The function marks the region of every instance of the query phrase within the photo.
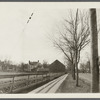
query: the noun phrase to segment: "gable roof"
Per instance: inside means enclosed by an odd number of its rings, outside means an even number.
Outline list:
[[[48,68],[53,67],[60,67],[65,68],[65,65],[58,60],[56,60],[48,66],[50,67]]]
[[[58,60],[55,60],[54,62],[49,65],[59,64],[65,67],[65,65]]]
[[[33,62],[29,61],[29,64],[34,66],[35,65],[39,63],[39,61],[37,62]]]
[[[60,62],[61,61],[55,60],[54,62],[49,65],[50,72],[64,72],[65,70],[65,65]]]

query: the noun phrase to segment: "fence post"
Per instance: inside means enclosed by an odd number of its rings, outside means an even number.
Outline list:
[[[10,89],[10,93],[12,93],[13,88],[14,84],[14,77],[16,76],[13,76],[13,77]]]
[[[29,84],[30,79],[29,81],[29,79],[30,75],[28,75],[28,80],[27,87]]]
[[[38,83],[38,74],[36,74],[36,83]]]
[[[35,76],[35,83],[37,83],[37,73]]]

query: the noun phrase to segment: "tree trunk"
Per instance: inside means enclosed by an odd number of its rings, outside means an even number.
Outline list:
[[[73,63],[71,69],[72,78],[74,77],[73,70],[74,70],[73,67]]]
[[[74,75],[73,76],[73,80],[75,80],[76,79],[75,74],[75,63],[73,67],[74,67],[73,73]]]
[[[76,54],[75,57],[76,55],[75,61],[76,73],[76,86],[79,86],[78,79],[79,79],[78,76],[79,78],[78,73],[78,69],[77,56],[77,48],[76,50]]]
[[[73,80],[75,80],[75,64],[72,64],[72,70],[71,68],[72,76]]]
[[[94,93],[99,92],[99,73],[98,58],[98,41],[97,26],[96,13],[96,9],[90,9],[90,15],[91,29],[91,62],[92,76],[92,85],[91,92]]]

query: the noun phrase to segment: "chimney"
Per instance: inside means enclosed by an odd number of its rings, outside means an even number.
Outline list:
[[[30,61],[29,59],[29,63],[30,65]]]

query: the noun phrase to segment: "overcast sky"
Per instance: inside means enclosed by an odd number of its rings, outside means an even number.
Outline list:
[[[2,60],[6,59],[11,60],[17,63],[22,62],[28,62],[29,60],[33,61],[37,61],[38,59],[41,63],[44,60],[48,61],[50,63],[57,59],[63,62],[63,55],[58,50],[54,48],[52,44],[48,38],[49,34],[53,33],[54,34],[56,26],[60,23],[62,22],[64,16],[65,17],[67,14],[67,9],[65,3],[64,6],[57,5],[51,4],[53,5],[47,5],[40,3],[2,3],[0,2],[0,43],[0,59]],[[34,13],[32,17],[32,18],[28,24],[26,24],[28,19],[32,13]]]
[[[55,60],[58,59],[62,60],[63,57],[62,54],[55,49],[48,38],[49,35],[48,34],[55,32],[53,31],[55,27],[62,19],[64,12],[65,12],[63,8],[60,9],[55,7],[53,8],[47,7],[47,9],[46,10],[44,6],[37,5],[33,3],[0,3],[0,42],[0,59],[2,60],[6,59],[11,60],[15,62],[22,62],[20,61],[28,62],[28,60],[35,61],[40,60],[41,63],[44,60],[48,61],[50,63]],[[26,24],[28,19],[32,13],[34,13],[32,18],[28,24]]]

